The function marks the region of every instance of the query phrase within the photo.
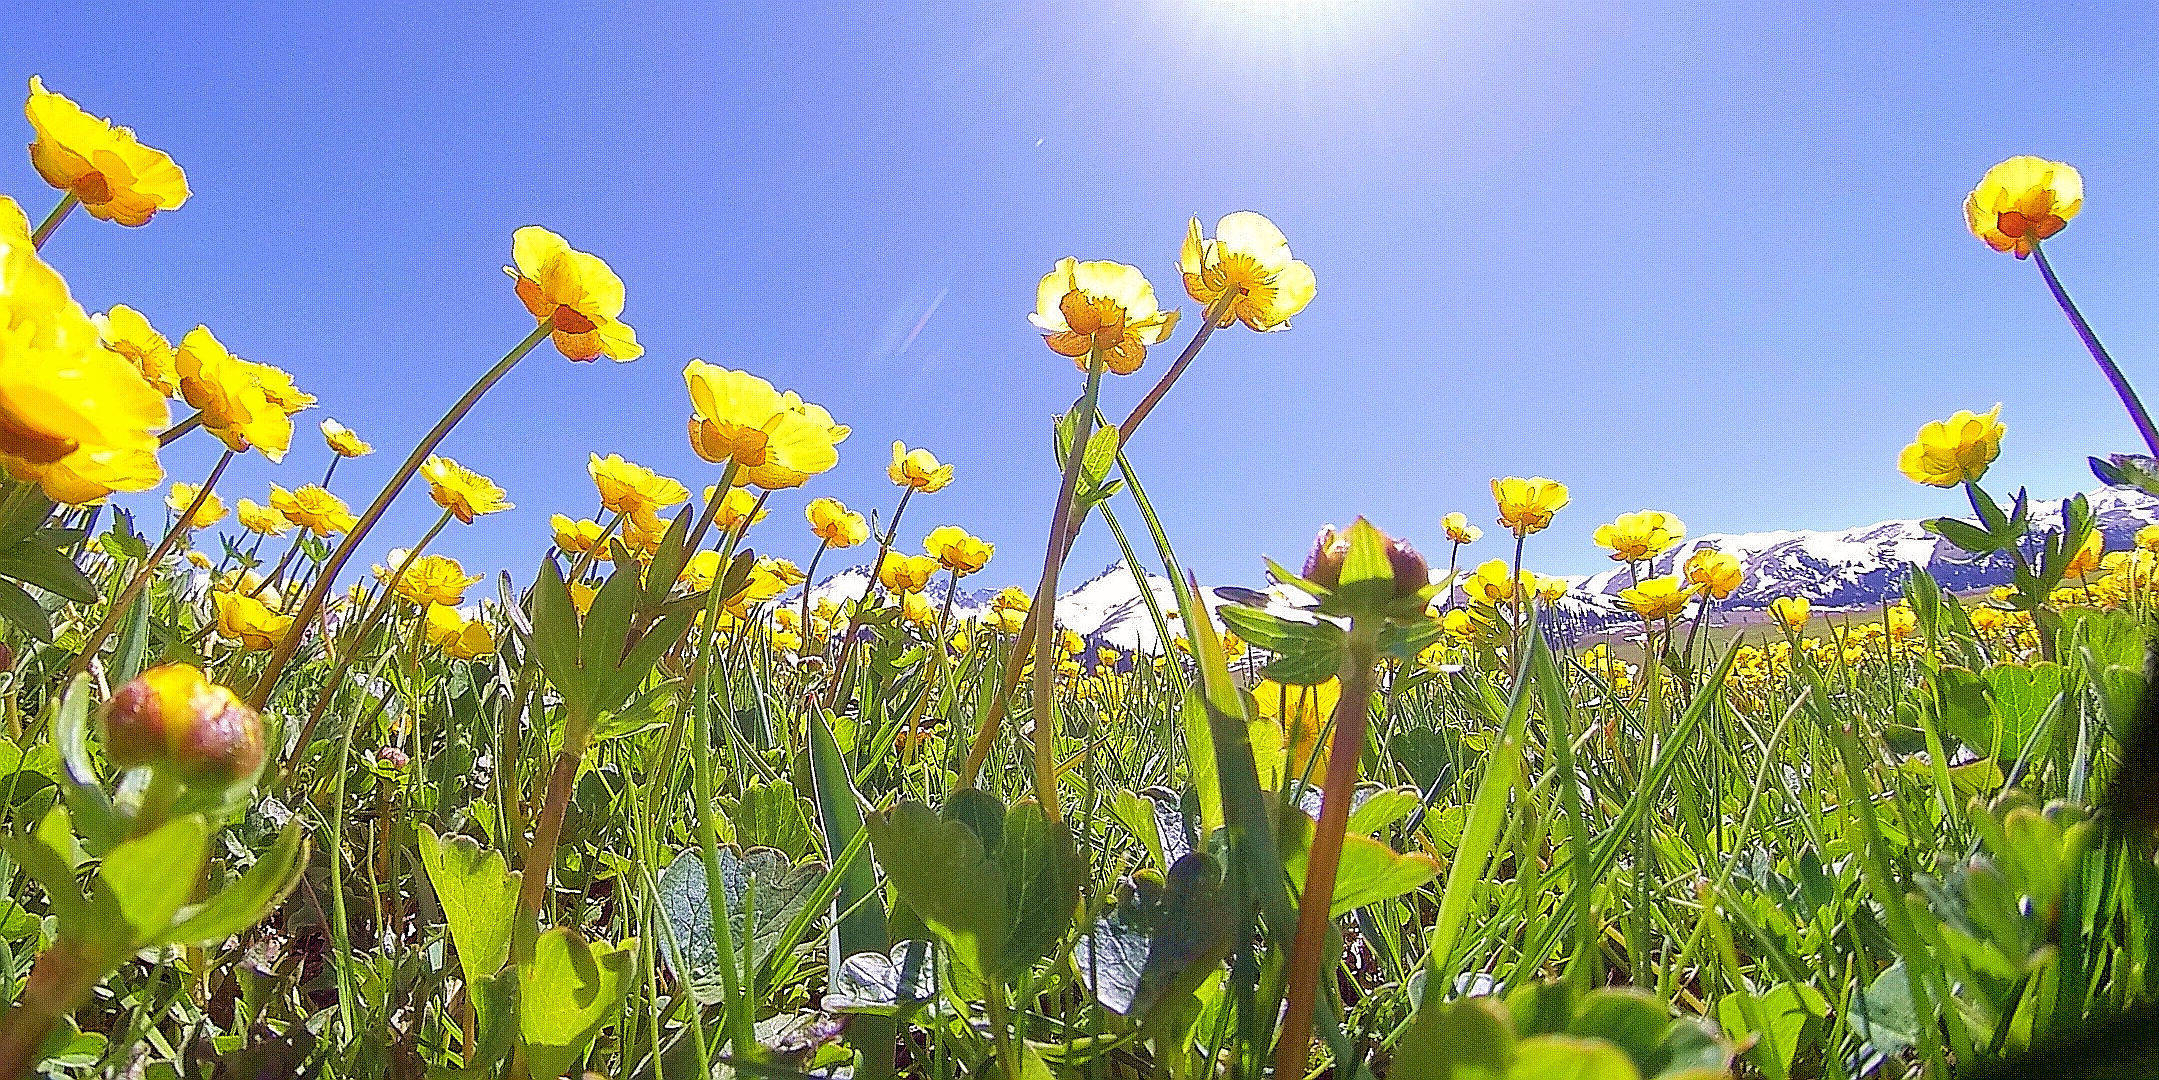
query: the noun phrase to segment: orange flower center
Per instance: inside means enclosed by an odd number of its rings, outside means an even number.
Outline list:
[[[558,305],[552,317],[552,324],[556,330],[573,335],[589,334],[596,329],[596,324],[589,318],[568,305]]]
[[[1998,214],[1997,227],[2003,235],[2020,240],[2028,235],[2036,239],[2047,239],[2059,232],[2066,224],[2066,220],[2052,213],[2029,215],[2021,211],[2011,210]]]
[[[81,202],[91,205],[101,205],[112,200],[110,184],[101,172],[91,171],[77,178],[71,185],[71,190]]]

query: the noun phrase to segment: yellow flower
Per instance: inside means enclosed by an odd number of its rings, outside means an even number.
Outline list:
[[[1565,485],[1543,477],[1528,478],[1508,477],[1491,480],[1491,488],[1498,511],[1498,524],[1509,529],[1519,538],[1541,531],[1549,526],[1556,512],[1568,504],[1569,496]]]
[[[629,361],[643,354],[631,327],[618,320],[624,304],[624,284],[602,259],[572,248],[562,237],[539,226],[518,228],[513,239],[513,265],[503,268],[516,282],[515,291],[540,326],[547,328],[557,349],[571,361],[591,361],[603,355],[617,361]]]
[[[712,549],[703,549],[686,561],[676,583],[687,586],[691,592],[704,592],[710,589],[716,581],[719,567],[719,552]]]
[[[2133,538],[2135,546],[2146,551],[2159,552],[2159,524],[2145,525],[2138,529]]]
[[[177,209],[190,195],[184,172],[163,152],[139,143],[131,129],[91,115],[65,96],[47,91],[37,76],[31,76],[25,113],[37,136],[30,148],[32,164],[49,185],[74,195],[92,216],[127,226],[142,226],[158,211]]]
[[[141,491],[155,486],[163,476],[157,460],[158,436],[170,419],[162,396],[129,360],[103,346],[96,326],[71,296],[62,277],[38,257],[30,241],[28,223],[13,200],[0,196],[0,466],[17,479],[39,483],[47,497],[63,503],[89,503],[117,491]]]
[[[274,611],[262,598],[232,591],[214,590],[212,596],[216,631],[222,636],[239,642],[246,649],[258,651],[274,648],[289,630],[293,620],[292,616]]]
[[[290,491],[273,484],[270,493],[270,505],[291,522],[319,537],[349,532],[357,523],[343,500],[320,486],[312,484]]]
[[[202,502],[186,525],[189,530],[205,528],[225,518],[226,510],[220,497],[212,492],[204,497]],[[165,504],[176,515],[186,514],[200,491],[199,485],[177,482],[172,485]]]
[[[1259,722],[1272,724],[1285,757],[1262,763],[1262,786],[1277,791],[1287,779],[1300,779],[1316,785],[1327,770],[1328,752],[1320,738],[1335,710],[1340,697],[1340,684],[1336,678],[1314,686],[1287,686],[1271,680],[1263,680],[1251,690]]]
[[[2055,235],[2080,211],[2083,198],[2081,179],[2076,170],[2067,164],[2027,155],[2009,158],[1992,167],[1966,199],[1964,210],[1971,232],[1997,251],[2014,252],[2018,259],[2028,258],[2039,242]]]
[[[980,571],[992,557],[994,546],[970,534],[956,526],[946,525],[933,530],[924,541],[927,554],[957,575],[963,576]]]
[[[627,461],[617,453],[604,457],[592,453],[588,466],[588,471],[598,491],[603,509],[622,515],[646,532],[659,531],[657,511],[685,501],[689,493],[685,486],[648,468]]]
[[[810,476],[830,470],[837,462],[836,444],[848,435],[848,428],[833,423],[829,413],[789,392],[782,394],[766,381],[748,373],[723,368],[693,359],[683,372],[694,408],[689,423],[689,441],[699,456],[714,463],[734,462],[742,469],[742,481],[772,491],[800,486]]]
[[[1620,591],[1619,599],[1646,621],[1669,618],[1682,612],[1695,591],[1695,586],[1683,584],[1678,577],[1659,577],[1645,580],[1633,587]]]
[[[901,594],[901,614],[903,619],[918,627],[926,629],[934,626],[938,619],[938,608],[926,597],[918,592],[906,592]]]
[[[1136,267],[1109,261],[1080,262],[1066,257],[1038,283],[1037,309],[1028,317],[1054,352],[1073,359],[1085,371],[1090,351],[1100,350],[1107,371],[1128,375],[1143,366],[1147,346],[1168,339],[1178,313],[1161,311],[1151,285]]]
[[[453,558],[432,553],[413,559],[405,549],[394,549],[389,553],[387,566],[378,564],[372,569],[376,577],[386,582],[395,580],[394,591],[399,596],[420,605],[440,604],[454,607],[462,603],[466,589],[482,580],[480,576],[467,576],[462,566]]]
[[[941,567],[937,560],[928,556],[916,556],[893,552],[886,555],[879,568],[879,579],[889,589],[898,593],[916,592],[925,588]]]
[[[1269,219],[1255,212],[1239,211],[1219,219],[1214,239],[1204,239],[1198,217],[1192,219],[1180,255],[1180,269],[1187,294],[1203,305],[1212,305],[1231,287],[1240,291],[1218,323],[1225,327],[1238,319],[1257,332],[1288,328],[1290,318],[1300,312],[1314,296],[1315,280],[1309,265],[1292,258],[1287,239]]]
[[[1804,627],[1808,620],[1811,606],[1807,598],[1795,596],[1779,597],[1769,605],[1769,613],[1775,622],[1786,629],[1796,631]]]
[[[293,429],[290,414],[272,399],[259,366],[233,355],[205,326],[197,326],[184,337],[175,356],[181,391],[188,405],[201,411],[204,426],[236,453],[258,447],[269,461],[280,461],[290,446]]]
[[[1512,602],[1519,592],[1526,600],[1536,589],[1534,574],[1526,570],[1517,575],[1513,574],[1505,560],[1493,559],[1481,564],[1464,580],[1463,587],[1465,593],[1472,603],[1493,605]]]
[[[587,616],[593,601],[597,594],[598,587],[583,581],[568,582],[567,590],[574,609],[580,618]]]
[[[334,419],[326,418],[318,426],[328,448],[342,458],[355,458],[372,454],[374,447],[362,439],[351,429]]]
[[[481,619],[466,620],[456,608],[437,604],[427,608],[425,623],[425,639],[445,654],[457,659],[472,660],[491,655],[495,649],[491,628]]]
[[[670,525],[655,516],[650,519],[650,529],[639,518],[632,516],[622,520],[617,536],[622,543],[639,562],[649,562],[656,553]]]
[[[283,608],[282,594],[259,573],[252,570],[236,568],[226,571],[217,581],[213,588],[242,593],[260,599],[273,608]]]
[[[758,559],[752,566],[740,591],[728,599],[728,605],[738,615],[746,613],[749,606],[774,599],[782,595],[788,587],[786,576],[768,559]]]
[[[2100,568],[2105,550],[2105,536],[2095,528],[2072,556],[2064,570],[2064,578],[2083,578],[2095,572]]]
[[[105,347],[127,359],[149,383],[169,398],[180,395],[174,348],[164,336],[155,330],[144,316],[126,305],[115,304],[109,311],[91,316]]]
[[[1686,580],[1714,599],[1725,599],[1741,585],[1744,575],[1742,564],[1735,556],[1712,548],[1702,547],[1691,553],[1684,566]]]
[[[1598,527],[1593,534],[1593,543],[1611,550],[1614,561],[1635,562],[1650,559],[1677,544],[1685,535],[1685,526],[1676,516],[1660,511],[1644,510],[1620,515],[1612,522]]]
[[[744,488],[732,488],[723,496],[715,517],[722,529],[731,530],[760,522],[768,515],[769,511],[758,507],[759,499]],[[704,496],[708,503],[716,496],[716,487],[707,486]]]
[[[550,522],[554,540],[560,550],[571,555],[581,555],[597,546],[603,530],[597,522],[590,519],[573,520],[562,514],[554,514]],[[601,561],[612,561],[612,556],[604,547],[595,553],[595,558]]]
[[[791,560],[780,557],[759,559],[759,564],[781,582],[784,586],[791,587],[803,583],[806,579],[806,575],[802,569]]]
[[[940,463],[930,451],[920,448],[909,450],[901,441],[894,441],[892,448],[892,459],[888,469],[888,477],[897,485],[926,493],[933,493],[948,485],[953,476],[953,466]]]
[[[1947,488],[1979,480],[1998,456],[2006,428],[1997,418],[2002,407],[1998,404],[1983,415],[1961,409],[1946,420],[1926,424],[1919,431],[1915,441],[1902,451],[1897,465],[1910,480],[1926,485]]]
[[[429,485],[431,499],[460,521],[469,524],[478,516],[510,509],[515,505],[506,499],[506,493],[488,478],[444,456],[430,456],[421,466],[420,475]]]
[[[1555,602],[1565,594],[1570,584],[1563,578],[1538,575],[1530,575],[1534,579],[1536,596],[1548,604]]]
[[[241,526],[249,531],[269,537],[282,536],[295,525],[273,506],[263,505],[243,497],[236,503],[236,516]]]
[[[1470,524],[1465,514],[1458,512],[1452,512],[1443,517],[1441,523],[1447,537],[1453,544],[1468,544],[1476,542],[1482,535],[1482,530],[1478,527]]]
[[[868,539],[868,526],[862,515],[847,509],[843,503],[828,497],[821,497],[811,501],[805,508],[805,515],[814,534],[829,547],[843,549],[859,545]]]

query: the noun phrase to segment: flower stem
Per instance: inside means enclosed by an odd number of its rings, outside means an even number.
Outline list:
[[[1327,963],[1322,954],[1352,798],[1364,746],[1377,652],[1377,628],[1364,618],[1353,623],[1339,673],[1342,690],[1336,706],[1320,815],[1309,853],[1296,934],[1289,959],[1286,1009],[1276,1049],[1275,1076],[1281,1079],[1305,1075],[1319,979]]]
[[[38,1062],[43,1045],[51,1031],[88,1001],[96,985],[113,965],[87,945],[64,936],[39,954],[16,1002],[0,1023],[0,1078],[7,1080],[28,1076]]]
[[[1030,611],[1039,613],[1034,626],[1033,727],[1035,785],[1037,797],[1048,820],[1055,822],[1061,818],[1056,788],[1058,771],[1054,750],[1055,666],[1051,649],[1056,632],[1054,613],[1057,587],[1078,479],[1092,431],[1105,361],[1099,344],[1090,349],[1087,381],[1077,409],[1071,443],[1067,450],[1045,549],[1044,570]]]
[[[830,707],[851,658],[855,641],[861,625],[862,617],[875,597],[882,566],[896,538],[897,528],[917,488],[909,487],[903,492],[870,566],[863,594],[857,601],[849,620],[835,661],[828,675],[823,697],[826,706]]]
[[[70,190],[31,234],[34,249],[41,250],[49,237],[80,202],[80,198]]]
[[[1202,322],[1182,352],[1120,426],[1120,445],[1132,435],[1193,361],[1214,331],[1218,328],[1226,312],[1242,292],[1242,286],[1231,286],[1208,307]]]
[[[249,696],[250,706],[259,709],[265,704],[280,674],[293,657],[308,626],[322,606],[337,577],[358,546],[431,453],[492,386],[508,374],[512,368],[548,336],[551,324],[541,323],[473,384],[420,442],[327,561],[303,603],[295,613],[294,622],[276,648]]]
[[[69,668],[63,684],[86,671],[104,642],[127,615],[136,596],[147,584],[164,558],[187,532],[196,514],[211,495],[216,484],[237,453],[228,449],[220,458],[186,509],[177,518],[160,543],[114,601]]]
[[[2042,245],[2035,243],[2033,249],[2036,263],[2046,283],[2075,330],[2116,392],[2153,455],[2159,458],[2159,430],[2125,376],[2114,362],[2062,285],[2049,264]]]
[[[159,436],[159,447],[167,446],[180,437],[201,426],[203,419],[203,413],[199,410],[170,427]]]

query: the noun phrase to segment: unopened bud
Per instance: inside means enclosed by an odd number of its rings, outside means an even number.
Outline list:
[[[1301,577],[1330,589],[1339,588],[1341,576],[1350,548],[1348,535],[1331,523],[1323,526],[1317,535],[1303,567]]]
[[[100,716],[107,756],[116,767],[124,769],[146,766],[166,768],[182,779],[197,782],[229,783],[255,776],[263,763],[265,750],[260,717],[227,688],[209,681],[200,670],[189,664],[171,664],[150,669],[123,686],[105,706]]]

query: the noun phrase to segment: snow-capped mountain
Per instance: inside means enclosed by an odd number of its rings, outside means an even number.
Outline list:
[[[2008,583],[2011,561],[2003,554],[1978,559],[1924,529],[1920,519],[1886,521],[1839,531],[1794,530],[1694,536],[1653,562],[1654,575],[1670,574],[1700,547],[1716,548],[1739,557],[1746,574],[1743,583],[1719,608],[1724,612],[1759,613],[1780,596],[1803,596],[1818,610],[1848,610],[1872,607],[1902,594],[1909,564],[1923,566],[1947,589],[1960,593]],[[1597,574],[1570,579],[1570,591],[1557,603],[1557,621],[1576,633],[1593,633],[1634,619],[1617,597],[1632,582],[1624,566]],[[2159,501],[2133,488],[2103,487],[2087,495],[2089,506],[2110,550],[2128,548],[2137,529],[2159,522]],[[2032,501],[2031,514],[2035,533],[2061,528],[2064,500]]]
[[[1654,561],[1652,576],[1670,574],[1700,547],[1715,548],[1738,556],[1746,573],[1741,587],[1719,605],[1720,617],[1756,617],[1778,596],[1805,596],[1817,611],[1862,609],[1901,595],[1910,563],[1924,566],[1946,588],[1960,593],[2009,582],[2008,557],[1976,558],[1924,529],[1919,519],[1886,521],[1839,531],[1793,530],[1732,534],[1714,533],[1693,537]],[[1120,559],[1091,578],[1059,594],[1058,625],[1121,651],[1158,652],[1161,643],[1131,570]],[[1635,623],[1617,595],[1631,583],[1626,568],[1618,567],[1596,575],[1569,577],[1570,591],[1554,606],[1550,629],[1569,638]],[[2159,522],[2159,500],[2133,489],[2104,486],[2086,497],[2110,551],[2128,548],[2137,529]],[[869,574],[864,566],[829,575],[813,587],[812,599],[840,602],[861,595]],[[2035,532],[2061,528],[2063,500],[2034,501],[2030,507]],[[995,589],[960,590],[953,607],[955,615],[972,616],[984,611]],[[1165,616],[1177,609],[1169,579],[1149,572],[1148,585]],[[945,585],[942,578],[929,589],[930,599],[942,603]],[[1209,589],[1204,599],[1211,612],[1218,600]]]

